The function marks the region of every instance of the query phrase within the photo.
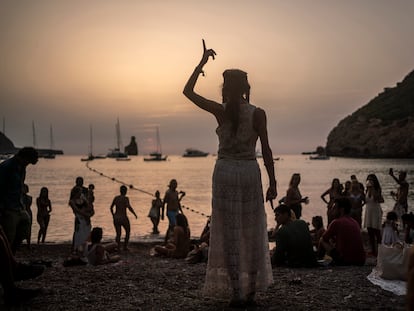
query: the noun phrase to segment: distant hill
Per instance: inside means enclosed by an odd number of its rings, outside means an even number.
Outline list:
[[[367,104],[342,120],[338,124],[330,133],[327,140],[326,150],[327,154],[333,156],[356,157],[387,158],[414,158],[414,70],[394,87],[386,87],[383,92],[379,94]]]

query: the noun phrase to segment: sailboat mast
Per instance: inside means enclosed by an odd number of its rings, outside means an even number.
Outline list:
[[[92,130],[92,126],[90,123],[90,135],[89,150],[89,155],[92,155],[93,153],[93,143],[92,138],[93,134]]]
[[[123,148],[122,140],[121,136],[120,127],[119,117],[117,120],[116,128],[117,142],[117,146],[120,151],[122,147]]]
[[[37,147],[36,135],[35,130],[35,125],[33,120],[32,123],[32,127],[33,143],[33,147]]]
[[[53,131],[52,125],[50,125],[50,148],[53,149],[54,147]]]
[[[160,139],[159,133],[159,129],[157,126],[156,131],[157,146],[157,150],[161,155],[162,153]]]

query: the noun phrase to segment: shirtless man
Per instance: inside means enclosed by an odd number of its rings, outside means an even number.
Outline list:
[[[166,236],[166,240],[168,240],[170,231],[172,231],[176,223],[176,215],[180,212],[182,213],[180,202],[183,197],[185,196],[185,192],[181,191],[179,193],[176,189],[177,187],[177,183],[176,179],[172,179],[169,184],[169,188],[166,192],[164,197],[162,210],[161,219],[164,220],[164,216],[165,204],[167,207],[166,215],[167,215],[169,221],[169,225]]]
[[[408,200],[407,202],[408,195],[409,185],[407,181],[406,180],[406,175],[407,175],[406,171],[400,171],[398,177],[399,178],[395,177],[394,172],[392,168],[390,168],[389,173],[392,178],[397,182],[399,186],[396,193],[393,191],[391,191],[391,195],[393,196],[396,201],[395,205],[393,210],[396,212],[400,219],[403,214],[407,213],[408,207]]]
[[[126,195],[127,191],[127,187],[123,185],[120,188],[120,194],[114,198],[112,203],[110,207],[111,213],[113,216],[114,224],[116,232],[116,241],[118,245],[119,250],[121,245],[120,243],[121,237],[121,227],[123,227],[125,231],[124,250],[128,250],[127,246],[129,241],[130,233],[130,223],[126,213],[127,208],[135,217],[137,220],[137,216],[130,204],[129,199]],[[116,208],[114,213],[114,207]]]

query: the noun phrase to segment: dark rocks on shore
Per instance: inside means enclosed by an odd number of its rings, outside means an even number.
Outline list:
[[[326,150],[328,155],[333,156],[373,158],[414,158],[414,70],[394,87],[385,89],[367,104],[342,120],[339,123],[330,133],[327,140]]]

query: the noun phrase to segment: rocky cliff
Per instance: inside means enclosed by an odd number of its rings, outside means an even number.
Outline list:
[[[327,154],[333,156],[356,157],[387,158],[414,158],[414,71],[413,71],[394,87],[385,89],[367,104],[342,120],[339,123],[330,133],[327,140],[326,150]]]

